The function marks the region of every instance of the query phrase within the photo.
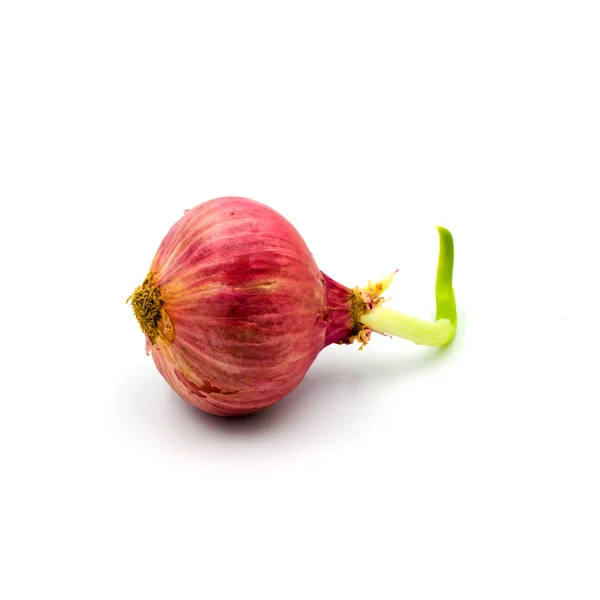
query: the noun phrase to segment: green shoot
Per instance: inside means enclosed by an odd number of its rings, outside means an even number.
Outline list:
[[[451,233],[443,227],[438,227],[440,243],[435,293],[436,297],[436,322],[431,322],[412,317],[388,308],[381,304],[360,316],[360,322],[373,331],[406,339],[420,345],[433,346],[443,346],[447,344],[453,339],[456,329],[457,319],[455,298],[452,283],[454,256],[454,245]]]

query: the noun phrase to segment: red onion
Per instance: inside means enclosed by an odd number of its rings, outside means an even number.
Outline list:
[[[222,197],[203,203],[188,211],[171,229],[160,245],[146,278],[129,299],[146,339],[146,347],[163,377],[182,398],[194,406],[216,415],[231,416],[252,413],[279,401],[297,386],[321,350],[330,344],[367,343],[372,330],[402,337],[427,345],[444,345],[452,339],[455,330],[456,312],[452,287],[453,242],[449,231],[440,228],[440,259],[436,292],[438,312],[435,324],[421,321],[381,306],[381,294],[391,281],[393,274],[365,288],[346,288],[320,271],[302,237],[288,221],[272,209],[255,201],[239,197]]]

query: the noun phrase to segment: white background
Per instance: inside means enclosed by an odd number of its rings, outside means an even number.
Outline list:
[[[111,2],[35,2],[7,0],[0,7],[0,222],[2,313],[0,409],[0,594],[5,600],[54,597],[67,599],[208,598],[596,599],[600,597],[600,395],[598,383],[598,223],[595,210],[600,198],[600,23],[598,2]],[[360,285],[400,267],[391,295],[397,308],[423,318],[432,318],[438,223],[452,230],[456,244],[455,285],[460,321],[455,342],[442,352],[379,336],[367,348],[329,347],[321,354],[296,392],[264,413],[232,421],[197,412],[175,396],[145,355],[143,337],[125,300],[143,278],[161,239],[186,208],[221,195],[243,195],[262,201],[284,214],[300,230],[323,270],[346,285]]]

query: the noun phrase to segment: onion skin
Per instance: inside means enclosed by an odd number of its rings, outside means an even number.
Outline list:
[[[369,332],[356,318],[367,299],[321,273],[301,236],[289,222],[275,211],[256,201],[238,197],[224,197],[205,202],[190,210],[172,227],[160,245],[145,283],[132,295],[134,310],[146,335],[147,347],[159,371],[172,388],[188,403],[209,413],[224,416],[244,415],[261,410],[280,400],[296,388],[321,350],[331,343],[350,343],[358,337],[365,339]]]

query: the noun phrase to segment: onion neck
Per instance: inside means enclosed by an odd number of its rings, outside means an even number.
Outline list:
[[[366,326],[360,322],[360,317],[368,308],[358,290],[353,290],[337,282],[325,274],[321,272],[325,285],[327,298],[325,311],[321,316],[327,325],[325,346],[332,344],[349,344],[359,338],[362,331],[367,330]]]

